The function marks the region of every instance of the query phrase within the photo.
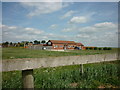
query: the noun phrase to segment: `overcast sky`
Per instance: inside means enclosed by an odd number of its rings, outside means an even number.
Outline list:
[[[118,36],[117,37],[118,27],[118,4],[115,2],[83,2],[33,2],[30,3],[26,2],[3,2],[2,5],[2,23],[0,27],[2,27],[3,33],[2,32],[3,38],[3,42],[5,41],[9,41],[16,42],[21,41],[48,40],[71,40],[82,43],[86,46],[105,46],[116,47],[118,42],[117,40]]]

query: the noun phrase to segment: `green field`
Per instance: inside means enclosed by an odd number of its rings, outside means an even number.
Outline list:
[[[80,65],[67,66],[52,68],[47,68],[35,69],[34,72],[34,81],[35,88],[120,88],[120,64],[119,66],[120,62],[118,59],[118,61],[108,62],[92,64],[87,64],[83,65],[84,69],[83,67],[84,73],[82,74],[81,72]],[[2,87],[5,88],[22,88],[22,78],[21,71],[13,71],[9,72],[3,72],[2,75],[3,80],[2,81]]]
[[[52,51],[38,50],[32,50],[23,48],[19,48],[13,47],[15,48],[2,48],[2,58],[5,59],[9,59],[24,58],[37,58],[48,57],[52,57],[65,56],[80,55],[86,55],[97,54],[112,53],[117,52],[117,49],[113,48],[112,50],[72,50],[65,52],[56,51]]]

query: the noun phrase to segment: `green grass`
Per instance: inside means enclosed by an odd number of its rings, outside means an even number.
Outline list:
[[[5,59],[9,59],[24,58],[37,58],[48,57],[52,57],[65,56],[80,55],[84,55],[99,54],[110,53],[117,52],[117,49],[107,50],[71,50],[67,52],[53,51],[38,50],[33,50],[21,48],[2,48],[2,58]]]
[[[80,65],[67,66],[52,68],[47,68],[35,69],[34,72],[34,81],[35,88],[101,88],[99,87],[106,88],[120,88],[120,70],[119,72],[120,66],[119,67],[120,61],[118,60],[119,61],[108,62],[92,64],[87,64],[83,65],[84,69],[84,73],[82,74],[81,72]],[[5,88],[22,88],[21,71],[13,71],[11,72],[3,72],[2,76],[3,80],[2,83],[3,83],[2,87]]]

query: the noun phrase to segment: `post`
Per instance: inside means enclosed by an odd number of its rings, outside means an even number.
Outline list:
[[[82,75],[84,73],[83,68],[83,64],[80,64],[80,69]]]
[[[34,87],[34,80],[33,73],[33,69],[29,70],[22,70],[22,76],[23,84],[23,88],[27,89],[31,88],[32,90]]]

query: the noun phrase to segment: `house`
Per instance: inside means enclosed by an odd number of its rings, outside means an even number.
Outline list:
[[[58,50],[62,49],[66,50],[67,49],[71,50],[78,49],[83,49],[84,45],[81,43],[77,43],[73,41],[69,41],[57,40],[49,40],[46,44],[46,46],[52,46],[52,49],[60,49]]]

